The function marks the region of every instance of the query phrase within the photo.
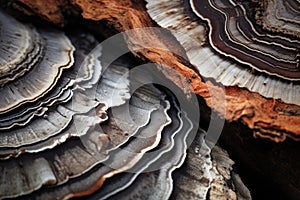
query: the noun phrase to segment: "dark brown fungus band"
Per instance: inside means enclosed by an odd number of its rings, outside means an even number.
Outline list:
[[[291,0],[286,3],[279,3],[281,8],[287,5],[286,9],[280,9],[280,13],[291,12],[283,15],[290,18],[291,23],[283,24],[290,31],[272,31],[271,28],[263,28],[271,26],[272,20],[265,22],[264,20],[269,19],[268,13],[272,12],[270,7],[264,9],[265,3],[260,4],[250,1],[235,1],[219,0],[215,1],[179,0],[175,0],[171,2],[166,0],[158,1],[147,0],[147,11],[153,20],[157,22],[160,26],[169,29],[178,40],[184,48],[190,61],[204,78],[212,78],[226,86],[238,86],[260,94],[265,97],[270,98],[279,99],[286,103],[290,103],[300,105],[300,87],[299,80],[300,76],[299,63],[299,55],[300,43],[297,30],[295,27],[299,26],[298,13],[294,8],[296,3]],[[283,18],[276,15],[280,22],[273,24],[273,27],[281,27]],[[263,14],[264,18],[258,18],[258,12]],[[273,5],[272,1],[266,1]]]
[[[279,0],[275,1],[259,0],[253,0],[253,2],[257,2],[257,11],[255,15],[255,18],[258,24],[259,24],[265,29],[274,32],[282,33],[290,35],[294,37],[300,38],[300,2],[296,0]]]
[[[252,6],[246,1],[239,1],[213,0],[209,1],[191,0],[191,6],[196,14],[208,22],[210,31],[209,38],[211,45],[221,54],[231,57],[240,62],[251,66],[259,71],[263,71],[267,73],[279,76],[285,79],[298,80],[300,79],[300,71],[297,65],[297,55],[300,45],[299,41],[294,41],[281,35],[270,32],[260,32],[256,27],[255,21],[251,20],[254,15],[254,9],[248,9]]]

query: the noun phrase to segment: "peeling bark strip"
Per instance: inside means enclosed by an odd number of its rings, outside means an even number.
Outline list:
[[[268,99],[244,89],[240,89],[236,87],[225,87],[226,97],[226,110],[224,111],[221,106],[215,103],[211,104],[212,98],[209,91],[216,91],[215,94],[222,89],[210,82],[204,83],[201,79],[197,72],[192,69],[183,58],[179,58],[170,52],[177,48],[174,40],[170,38],[166,38],[163,34],[155,33],[151,33],[140,31],[139,35],[135,35],[127,38],[128,47],[135,50],[137,46],[147,46],[146,43],[155,43],[160,48],[142,49],[134,53],[139,57],[145,58],[156,63],[171,67],[179,73],[175,76],[170,74],[168,70],[163,70],[164,75],[180,87],[187,93],[191,90],[204,98],[209,106],[229,121],[240,121],[255,131],[257,136],[269,138],[277,142],[284,141],[286,137],[290,137],[296,140],[300,140],[300,115],[293,113],[287,111],[289,110],[300,110],[299,106],[284,104],[277,100]],[[126,31],[131,29],[155,26],[145,10],[143,3],[130,0],[123,1],[101,0],[89,0],[85,1],[77,0],[71,0],[69,6],[79,8],[83,17],[86,19],[96,21],[104,20],[110,24],[119,31]],[[30,8],[33,13],[44,17],[47,12],[45,19],[59,25],[64,23],[65,18],[57,20],[57,15],[64,15],[65,11],[64,8],[60,8],[61,1],[52,1],[51,6],[56,7],[59,13],[49,13],[47,8],[49,3],[41,0],[36,0],[36,4],[32,5],[31,1],[27,0],[18,0],[15,2],[20,2]],[[170,51],[160,50],[162,49],[170,49]],[[191,80],[187,83],[186,79]],[[284,110],[278,108],[283,108]]]

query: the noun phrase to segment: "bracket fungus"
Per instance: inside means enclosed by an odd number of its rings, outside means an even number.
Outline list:
[[[293,104],[300,105],[300,88],[299,81],[300,77],[299,62],[300,41],[298,37],[299,25],[299,11],[294,5],[299,3],[291,0],[286,3],[283,1],[274,1],[277,6],[275,6],[276,12],[283,12],[284,16],[273,16],[273,1],[260,1],[261,4],[249,1],[241,1],[211,0],[199,1],[195,0],[191,1],[178,0],[174,1],[155,1],[147,0],[147,6],[149,15],[161,26],[171,31],[185,49],[190,60],[204,77],[212,78],[226,86],[235,86],[244,87],[265,97],[269,98],[280,99],[284,102]],[[278,32],[283,24],[287,31]],[[271,19],[271,15],[279,21],[276,23]],[[261,6],[267,6],[267,9],[261,8]]]
[[[248,176],[252,176],[251,169],[255,171],[255,178],[268,182],[262,187],[258,186],[256,181],[250,190],[255,197],[262,195],[257,191],[277,198],[283,194],[285,199],[298,199],[300,193],[299,186],[300,168],[298,143],[300,134],[299,63],[299,0],[252,0],[246,1],[234,0],[228,1],[222,0],[198,1],[186,0],[162,1],[108,0],[89,0],[49,1],[47,7],[43,0],[11,0],[12,4],[4,3],[4,7],[16,8],[27,15],[35,16],[59,26],[66,25],[70,22],[77,25],[80,18],[84,28],[106,38],[112,34],[138,28],[138,34],[126,35],[126,45],[136,57],[156,63],[158,68],[164,76],[178,86],[189,96],[193,92],[199,95],[204,128],[210,116],[223,118],[226,122],[220,142],[227,144],[229,153],[236,156],[237,161],[245,164]],[[146,162],[153,166],[157,166],[156,160],[172,154],[171,145],[165,145],[163,141],[184,141],[183,136],[175,134],[164,134],[166,129],[171,126],[176,129],[176,123],[183,124],[188,129],[189,120],[193,119],[181,111],[177,121],[174,112],[175,104],[168,94],[166,99],[162,98],[160,102],[163,107],[169,103],[170,107],[167,113],[172,122],[164,127],[160,135],[161,142],[140,159],[125,155],[126,161],[122,169],[136,169],[139,173],[131,174],[126,171],[113,169],[109,172],[101,171],[99,163],[87,165],[94,166],[89,171],[81,174],[78,167],[78,178],[67,173],[67,182],[51,187],[44,186],[28,195],[27,198],[50,198],[54,196],[69,198],[90,195],[86,198],[121,198],[130,193],[141,198],[146,196],[157,197],[165,197],[171,194],[170,198],[219,197],[220,188],[230,198],[250,198],[248,192],[231,170],[232,161],[228,159],[222,160],[224,153],[217,150],[221,156],[214,156],[212,149],[211,157],[206,159],[214,160],[201,168],[212,167],[209,176],[199,179],[190,177],[195,173],[193,163],[189,161],[189,154],[193,158],[198,157],[189,149],[181,168],[186,166],[188,173],[176,172],[180,164],[180,155],[173,156],[169,165],[163,165],[162,170],[151,173],[142,173]],[[104,114],[100,124],[104,131],[99,135],[93,130],[81,130],[84,134],[75,138],[93,138],[85,143],[100,151],[110,145],[117,147],[112,151],[119,158],[118,149],[134,143],[135,135],[140,133],[135,126],[127,127],[131,122],[110,110]],[[0,127],[10,129],[29,125],[32,118],[37,119],[53,107],[52,103],[46,99],[42,105],[43,110],[30,114],[39,103],[31,102],[25,103],[16,110],[7,111]],[[11,159],[22,159],[29,154],[34,154],[27,145],[14,148],[4,147],[3,158],[5,162]],[[73,95],[73,90],[65,88],[69,91],[59,98],[48,98],[65,105]],[[142,124],[155,113],[146,110],[142,116],[136,114],[137,124]],[[132,114],[140,112],[132,107],[136,101],[144,104],[133,96],[131,100],[125,102],[121,107],[127,105],[134,110]],[[23,117],[10,121],[9,113],[17,113]],[[64,136],[58,140],[61,147],[71,139]],[[191,194],[185,186],[192,182],[196,188]],[[165,28],[158,31],[146,31],[153,26],[160,26]],[[147,154],[161,148],[155,158]],[[119,166],[122,164],[111,159],[107,162]],[[83,123],[94,122],[88,118],[80,119]],[[165,185],[160,185],[162,176],[167,180]],[[182,176],[172,182],[168,177]],[[218,160],[224,165],[213,168]],[[222,84],[226,95],[221,99]],[[26,146],[25,153],[15,154]],[[52,145],[47,151],[55,151],[56,147]],[[94,62],[91,55],[86,62]],[[177,52],[183,52],[183,57],[178,56]],[[109,97],[104,92],[100,97]],[[77,45],[70,34],[73,45]],[[218,115],[210,115],[210,110]],[[39,148],[33,144],[34,151]],[[43,149],[36,155],[42,155]],[[211,187],[206,187],[205,183],[209,183]],[[151,145],[151,140],[144,142]],[[154,70],[151,76],[158,73]],[[53,175],[51,180],[58,179]],[[268,194],[267,185],[271,188]],[[204,175],[198,171],[199,177]],[[108,140],[104,139],[111,133]],[[162,65],[168,66],[163,70]],[[272,141],[266,140],[260,138],[267,138]],[[89,80],[84,83],[89,85]]]
[[[30,26],[20,25],[20,23],[13,19],[7,20],[9,17],[2,14],[1,23],[7,26],[0,29],[5,33],[1,33],[1,36],[5,36],[2,41],[9,44],[5,44],[1,45],[2,51],[4,52],[2,60],[4,66],[7,61],[9,66],[4,68],[2,71],[3,76],[12,76],[11,80],[3,85],[0,90],[1,94],[7,94],[5,95],[1,95],[0,100],[0,114],[8,112],[24,103],[33,102],[51,90],[57,82],[62,73],[63,70],[71,67],[74,61],[72,55],[75,49],[67,37],[61,32],[54,30],[41,30],[38,37],[33,28],[31,31]],[[42,58],[32,64],[30,58],[32,55],[30,50],[26,50],[28,47],[21,43],[30,43],[30,41],[35,44],[27,44],[31,45],[33,49],[38,49],[41,44]],[[15,37],[10,38],[12,32],[16,32],[13,30],[9,27],[18,28],[19,37],[13,38]],[[27,72],[17,73],[22,68],[27,68]],[[17,55],[10,55],[10,51],[16,54]],[[29,62],[29,66],[29,70],[27,66],[26,62]],[[11,43],[16,46],[11,47]],[[16,76],[10,74],[10,73],[14,74],[16,72]],[[26,39],[26,37],[30,37],[30,39]]]
[[[0,115],[0,199],[12,198],[21,199],[67,199],[77,197],[104,199],[127,198],[122,194],[130,192],[131,198],[137,197],[151,199],[168,199],[176,190],[173,180],[173,172],[182,166],[186,159],[189,138],[195,125],[186,112],[182,109],[173,93],[152,84],[146,84],[132,92],[134,83],[139,81],[140,75],[129,74],[131,64],[122,57],[109,64],[103,59],[102,47],[94,36],[88,33],[79,32],[66,34],[58,30],[39,28],[19,22],[1,11],[0,16],[1,33],[0,37],[2,54],[0,69],[1,80]],[[199,144],[200,148],[206,144]],[[193,160],[194,156],[187,158]]]

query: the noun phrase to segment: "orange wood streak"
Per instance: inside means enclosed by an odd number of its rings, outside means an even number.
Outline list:
[[[79,192],[78,192],[71,193],[67,195],[62,199],[68,199],[73,198],[86,196],[92,194],[101,188],[106,179],[102,177],[100,178],[99,178],[97,182],[91,187],[86,190]]]

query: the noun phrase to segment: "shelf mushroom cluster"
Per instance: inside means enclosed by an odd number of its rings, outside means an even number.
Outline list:
[[[299,82],[300,78],[300,42],[299,38],[300,20],[299,1],[293,0],[283,1],[285,0],[269,1],[260,0],[244,1],[234,0],[230,1],[226,0],[193,0],[157,1],[147,0],[147,10],[152,19],[158,23],[161,27],[166,28],[171,31],[184,48],[192,64],[194,64],[203,77],[212,78],[226,86],[237,86],[249,89],[250,91],[258,93],[267,98],[281,99],[285,103],[300,105],[300,86]]]
[[[181,110],[176,99],[172,94],[153,85],[145,85],[131,94],[130,85],[129,63],[124,59],[120,59],[104,68],[101,58],[102,50],[97,41],[92,35],[85,33],[73,33],[68,37],[59,30],[35,28],[21,23],[1,11],[0,16],[0,80],[0,199],[12,198],[29,199],[66,199],[83,196],[90,199],[132,199],[137,197],[141,199],[166,199],[177,194],[176,192],[191,184],[185,180],[185,175],[179,175],[178,184],[171,174],[187,160],[187,166],[191,165],[189,172],[194,174],[201,194],[188,192],[183,193],[188,197],[193,195],[205,198],[226,190],[229,198],[234,199],[240,196],[251,199],[249,192],[237,176],[231,177],[233,162],[224,151],[214,159],[210,149],[204,142],[204,132],[200,132],[188,152],[187,139],[193,125],[187,114]],[[202,169],[198,171],[195,165]],[[197,178],[203,175],[203,179]]]

